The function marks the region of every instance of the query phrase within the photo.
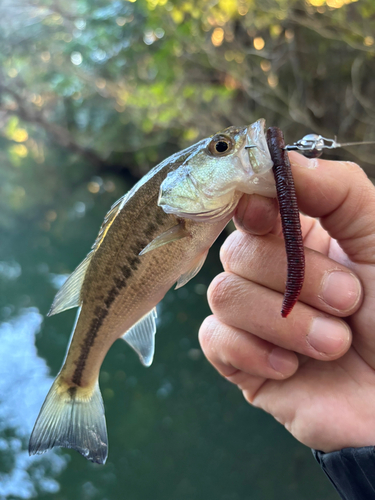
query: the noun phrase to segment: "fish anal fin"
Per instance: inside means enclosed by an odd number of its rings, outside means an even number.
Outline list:
[[[121,337],[124,340],[133,348],[138,355],[142,364],[147,367],[151,365],[153,360],[155,348],[156,321],[157,315],[156,308],[153,308],[149,313],[144,316],[131,328]]]
[[[41,454],[56,446],[75,449],[87,459],[95,463],[104,464],[106,460],[108,451],[108,444],[104,408],[98,382],[91,388],[83,388],[76,386],[70,386],[62,381],[60,374],[54,382],[41,409],[30,438],[29,455]]]
[[[71,308],[78,307],[80,304],[80,294],[85,275],[93,254],[90,252],[87,256],[68,278],[56,295],[48,315],[51,316]]]
[[[198,273],[202,267],[206,259],[208,252],[208,250],[201,254],[199,255],[197,259],[194,260],[194,262],[188,271],[187,271],[180,276],[177,282],[175,289],[181,288],[183,286],[198,274]]]
[[[167,230],[158,236],[153,240],[141,251],[139,255],[142,255],[148,252],[160,247],[164,245],[172,242],[186,237],[190,235],[189,231],[186,230],[183,223],[180,223]]]

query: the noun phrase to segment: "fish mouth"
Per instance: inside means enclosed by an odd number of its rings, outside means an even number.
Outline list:
[[[249,160],[253,171],[256,174],[260,174],[271,169],[273,165],[268,148],[265,133],[265,119],[260,119],[247,127],[246,136],[246,144],[244,148],[246,152],[246,156]]]
[[[198,211],[193,209],[193,207],[191,211],[183,210],[179,209],[164,202],[161,198],[158,204],[162,208],[165,213],[176,215],[174,216],[189,219],[198,222],[217,222],[227,217],[234,212],[239,200],[241,193],[235,192],[230,202],[222,206],[207,210]]]
[[[246,129],[245,137],[246,137],[245,143],[239,155],[244,171],[252,177],[256,176],[260,178],[272,170],[273,165],[266,140],[265,131],[265,119],[260,119],[249,125]]]

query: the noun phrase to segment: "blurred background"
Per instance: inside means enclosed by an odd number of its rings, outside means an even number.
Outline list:
[[[44,397],[63,360],[75,315],[73,310],[48,319],[44,318],[57,290],[90,249],[107,209],[153,166],[171,154],[229,125],[246,125],[264,116],[268,124],[281,127],[289,144],[311,131],[344,141],[375,140],[375,5],[373,0],[138,0],[2,0],[0,4],[0,443],[0,498],[168,500],[306,499],[333,500],[338,498],[310,453],[269,416],[245,403],[240,392],[214,372],[202,355],[197,338],[198,326],[209,312],[205,293],[210,280],[222,270],[217,252],[226,235],[222,234],[199,275],[181,290],[169,292],[160,307],[155,362],[146,371],[124,342],[118,341],[112,347],[102,367],[100,381],[106,409],[110,448],[107,466],[92,465],[74,451],[58,450],[30,459],[27,454],[27,440]],[[325,157],[357,161],[374,177],[374,145],[333,151]]]

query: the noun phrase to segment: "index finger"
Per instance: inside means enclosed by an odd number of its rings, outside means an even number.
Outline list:
[[[362,169],[357,165],[351,162],[332,161],[317,159],[309,159],[297,153],[291,152],[289,155],[292,168],[299,208],[305,213],[313,217],[319,217],[322,225],[332,238],[336,239],[344,251],[353,262],[375,264],[375,188]]]
[[[375,323],[374,312],[375,254],[375,188],[362,169],[354,163],[322,160],[310,160],[294,153],[290,157],[300,210],[315,217],[320,217],[321,224],[347,255],[350,259],[346,264],[353,270],[362,281],[364,290],[364,299],[360,310],[350,318],[350,323],[355,332],[353,344],[356,350],[370,366],[375,367],[375,341],[373,333]]]

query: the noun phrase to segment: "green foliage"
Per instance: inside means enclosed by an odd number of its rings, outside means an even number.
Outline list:
[[[217,128],[233,123],[246,123],[265,115],[269,123],[283,126],[293,140],[302,129],[340,135],[340,139],[362,139],[374,135],[374,115],[370,98],[374,85],[374,5],[370,0],[353,3],[349,0],[312,0],[308,2],[279,0],[220,0],[211,4],[202,0],[180,1],[155,0],[78,2],[61,4],[39,0],[18,11],[7,1],[1,8],[3,29],[1,34],[2,100],[4,138],[8,140],[6,160],[7,169],[24,167],[37,170],[42,163],[46,172],[51,170],[51,164],[46,162],[45,149],[60,163],[60,157],[72,152],[87,160],[83,150],[90,150],[97,158],[97,165],[91,165],[92,170],[116,167],[130,169],[136,177],[165,156],[166,151],[184,146],[197,135],[187,134],[185,130],[198,130],[198,136],[214,133]],[[17,116],[20,130],[27,130],[27,139],[14,139],[9,131]],[[137,150],[143,148],[143,165],[139,166]]]

